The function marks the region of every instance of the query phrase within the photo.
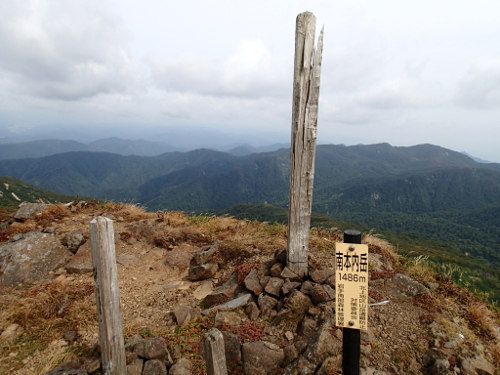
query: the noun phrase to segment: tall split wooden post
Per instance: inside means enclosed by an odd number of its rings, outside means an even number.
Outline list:
[[[308,247],[312,201],[317,130],[318,107],[323,39],[323,28],[319,36],[316,53],[314,49],[315,26],[316,18],[311,12],[305,12],[297,15],[296,26],[292,121],[290,186],[287,261],[287,266],[301,277],[308,274]]]
[[[99,327],[99,339],[102,356],[101,360],[102,364],[102,370],[104,375],[122,375],[127,373],[122,322],[120,311],[119,292],[115,254],[113,222],[109,219],[104,217],[97,217],[90,222],[90,232],[94,277],[96,288],[96,295]]]

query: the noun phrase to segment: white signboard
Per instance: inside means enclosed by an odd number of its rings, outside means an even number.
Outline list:
[[[367,330],[368,298],[368,246],[363,244],[336,243],[336,325],[340,327]]]

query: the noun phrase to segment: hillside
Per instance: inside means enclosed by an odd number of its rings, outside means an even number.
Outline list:
[[[409,147],[393,147],[386,143],[367,146],[319,145],[317,150],[315,185],[313,208],[315,212],[329,215],[337,220],[352,222],[379,230],[428,237],[456,246],[461,252],[499,266],[498,248],[499,244],[498,217],[495,213],[500,201],[500,164],[480,164],[463,154],[432,145],[421,145]],[[40,187],[60,193],[139,203],[151,210],[180,210],[197,212],[222,210],[237,204],[261,204],[266,203],[285,208],[288,202],[289,152],[286,148],[272,152],[240,156],[209,150],[198,150],[184,153],[171,152],[155,157],[123,156],[115,154],[80,152],[60,154],[37,159],[9,160],[0,161],[0,175],[11,175]]]
[[[282,279],[283,262],[281,252],[286,248],[286,228],[278,224],[269,224],[212,216],[190,216],[177,212],[147,213],[134,206],[108,203],[81,203],[71,207],[51,206],[32,219],[11,224],[0,236],[0,344],[0,374],[41,375],[52,369],[51,375],[65,370],[86,374],[99,374],[98,339],[93,275],[90,260],[89,221],[100,214],[113,219],[124,334],[130,351],[139,344],[155,343],[157,352],[163,344],[165,363],[172,374],[177,363],[191,366],[187,373],[198,375],[206,373],[198,345],[203,333],[215,326],[224,332],[224,336],[231,344],[226,356],[231,374],[297,374],[301,371],[318,374],[340,374],[342,330],[334,326],[335,304],[330,294],[335,286],[333,245],[342,238],[337,231],[312,230],[310,240],[310,277],[306,280],[294,281]],[[425,259],[401,257],[389,243],[365,233],[362,240],[369,245],[369,303],[390,302],[368,307],[368,332],[361,335],[361,369],[365,374],[442,374],[497,375],[500,362],[500,334],[497,315],[489,310],[482,301],[452,283],[448,273],[433,271]],[[15,274],[20,284],[5,287],[11,270],[5,266],[17,258],[5,259],[4,254],[20,244],[33,242],[34,254],[36,238],[53,241],[54,251],[66,252],[65,261],[35,275],[22,265]],[[206,253],[209,247],[216,250],[210,262],[216,271],[201,280],[190,279],[193,259],[198,252]],[[199,311],[242,294],[251,295],[248,304],[232,311],[220,311],[201,316]],[[138,375],[151,359],[144,351],[128,352],[130,372],[139,365]],[[281,279],[282,289],[270,288]],[[44,246],[47,261],[50,247]],[[77,244],[68,238],[80,238]]]
[[[71,197],[40,189],[24,182],[10,177],[0,177],[0,221],[7,219],[9,215],[17,209],[20,203],[25,201],[28,202],[53,203],[67,202],[71,200]]]

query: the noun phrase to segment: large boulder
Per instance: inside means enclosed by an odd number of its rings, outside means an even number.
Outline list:
[[[87,242],[81,246],[65,267],[66,272],[71,273],[83,274],[86,273],[93,273],[92,254],[90,242]]]
[[[260,341],[258,342],[248,342],[242,345],[242,356],[244,373],[248,375],[265,375],[277,373],[282,365],[284,360],[284,352],[278,346],[268,342]]]
[[[60,242],[55,235],[51,234],[35,231],[28,233],[17,235],[10,241],[0,246],[0,288],[7,287],[11,287],[21,283],[35,282],[46,278],[50,272],[55,270],[68,262],[72,255]]]
[[[19,205],[19,209],[12,215],[14,219],[21,221],[23,221],[27,219],[35,217],[36,214],[39,213],[45,209],[50,204],[38,203],[23,202]]]

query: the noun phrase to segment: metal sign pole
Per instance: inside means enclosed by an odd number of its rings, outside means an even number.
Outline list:
[[[359,375],[360,367],[360,329],[343,328],[343,357],[342,359],[343,375]],[[349,229],[344,232],[344,243],[361,244],[361,231]]]

